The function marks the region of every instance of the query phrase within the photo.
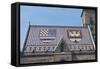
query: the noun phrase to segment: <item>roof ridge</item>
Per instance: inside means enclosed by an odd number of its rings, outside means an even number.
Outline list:
[[[58,25],[30,25],[30,27],[63,27],[64,28],[65,27],[70,28],[68,27],[73,28],[78,28],[76,27],[81,28],[86,28],[88,27],[78,26],[68,26],[60,25],[62,26]]]

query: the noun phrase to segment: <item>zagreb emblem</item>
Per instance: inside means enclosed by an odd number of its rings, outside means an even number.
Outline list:
[[[82,34],[81,30],[68,30],[68,36],[71,41],[78,42],[82,39]]]

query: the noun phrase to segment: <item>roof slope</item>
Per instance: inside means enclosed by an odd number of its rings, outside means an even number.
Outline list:
[[[42,48],[39,50],[39,46],[40,47],[51,47],[53,48],[49,48],[51,49],[47,51],[55,51],[62,38],[66,41],[66,43],[69,47],[69,48],[73,49],[69,46],[74,46],[72,45],[76,46],[75,45],[85,46],[83,45],[87,46],[85,45],[91,45],[92,46],[91,49],[93,47],[93,43],[92,43],[88,28],[79,26],[47,26],[43,25],[45,26],[39,25],[32,25],[28,27],[30,28],[28,34],[27,32],[28,35],[26,39],[26,41],[24,47],[28,47],[29,46],[38,48],[38,49],[35,50],[39,51],[41,50],[42,51],[46,50],[45,51],[48,49],[44,50],[46,49]],[[42,29],[46,29],[50,30],[51,29],[55,29],[56,31],[56,35],[54,39],[52,40],[51,38],[51,42],[43,42],[43,39],[40,39],[40,30]],[[80,41],[79,42],[75,42],[74,40],[74,42],[70,40],[70,38],[68,34],[70,33],[68,31],[70,30],[80,30],[81,32],[81,36],[82,36]],[[23,51],[26,49],[24,48],[23,47],[24,50]],[[31,53],[33,51],[32,49]],[[76,37],[75,39],[77,39]]]

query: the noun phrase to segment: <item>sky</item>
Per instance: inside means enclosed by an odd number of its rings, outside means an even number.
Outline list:
[[[20,6],[20,49],[22,52],[23,45],[25,40],[29,25],[29,23],[32,25],[54,25],[59,26],[57,25],[62,26],[78,26],[82,25],[81,22],[81,16],[80,18],[82,10],[83,9],[69,8],[62,8],[48,7],[33,6],[26,6],[22,5],[24,6]]]

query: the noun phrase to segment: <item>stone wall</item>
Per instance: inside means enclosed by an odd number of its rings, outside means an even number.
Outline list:
[[[21,64],[32,63],[41,63],[50,62],[54,62],[67,61],[71,61],[72,60],[72,56],[70,52],[64,53],[66,52],[61,52],[63,53],[55,53],[51,56],[47,56],[37,57],[22,57],[20,58]]]
[[[95,52],[93,51],[88,51],[84,52],[77,52],[72,54],[72,61],[85,60],[95,60]]]
[[[77,53],[66,52],[63,52],[59,53],[53,53],[52,55],[46,56],[47,55],[39,57],[38,56],[36,57],[37,56],[33,57],[23,57],[20,59],[21,63],[21,64],[34,63],[42,63],[51,62],[55,62],[68,61],[74,61],[87,60],[95,60],[95,53],[94,52],[82,53],[83,52]]]

